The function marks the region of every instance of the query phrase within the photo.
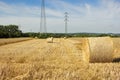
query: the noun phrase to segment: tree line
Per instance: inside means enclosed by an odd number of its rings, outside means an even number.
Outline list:
[[[67,38],[72,37],[103,37],[107,36],[112,37],[120,37],[120,34],[106,33],[66,33],[68,34],[62,33],[40,33],[42,34],[38,33],[34,33],[28,32],[30,33],[24,33],[24,35],[35,38],[35,37],[40,38],[46,38],[51,37],[58,38],[69,37]]]
[[[68,34],[62,33],[40,33],[30,32],[24,33],[20,30],[18,25],[0,25],[0,38],[8,38],[23,37],[31,37],[36,38],[34,37],[41,38],[45,38],[52,37],[56,38],[67,37],[102,37],[106,36],[115,37],[120,37],[120,34],[106,33],[66,33]]]
[[[22,31],[18,29],[20,28],[16,25],[0,25],[0,38],[7,38],[20,37],[22,36]]]

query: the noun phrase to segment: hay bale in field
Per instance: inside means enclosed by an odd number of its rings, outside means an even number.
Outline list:
[[[37,35],[35,38],[36,39],[38,39]]]
[[[82,49],[83,61],[87,63],[89,63],[90,59],[89,61],[90,57],[90,52],[89,48],[88,39],[86,38],[84,38],[82,42]]]
[[[112,39],[109,37],[98,37],[96,38],[88,38],[89,46],[89,50],[90,54],[89,52],[90,58],[90,62],[111,62],[113,59],[113,51],[114,53],[113,43]]]
[[[71,40],[70,44],[71,43],[75,45],[77,50],[79,51],[79,50],[83,52],[78,54],[81,54],[82,58],[82,61],[85,63],[89,63],[89,55],[90,57],[89,53],[90,55],[89,48],[88,39],[87,38],[83,38],[80,40]]]
[[[120,51],[120,38],[112,38],[114,46],[114,48],[119,49]]]
[[[62,37],[65,39],[67,39],[67,37]]]
[[[53,43],[53,37],[49,37],[51,38],[47,38],[47,43]]]

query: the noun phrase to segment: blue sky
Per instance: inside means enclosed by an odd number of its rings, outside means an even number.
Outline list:
[[[5,2],[5,3],[14,5],[17,4],[22,4],[30,6],[40,6],[41,4],[41,0],[0,0],[0,1]],[[99,4],[99,0],[52,0],[53,1],[65,1],[66,3],[70,3],[75,5],[80,4],[84,5],[86,3],[90,4],[94,6],[98,6]],[[50,5],[49,3],[51,0],[46,0],[46,7],[51,7],[51,3]]]
[[[40,5],[40,0],[0,0],[2,1],[9,4],[20,4],[33,5]]]
[[[120,0],[45,0],[46,2],[46,7],[47,25],[47,31],[50,32],[64,32],[64,12],[66,12],[66,10],[69,14],[68,31],[69,32],[90,32],[115,33],[119,33],[120,31]],[[40,24],[40,10],[41,0],[0,0],[0,24],[3,25],[14,24],[19,25],[22,31],[27,32],[31,31],[32,30],[34,32],[39,32]]]
[[[23,3],[29,5],[40,5],[41,1],[42,0],[0,0],[7,3],[12,4],[19,3],[17,4]],[[97,0],[61,0],[59,1],[63,1],[71,3],[80,3],[78,2],[83,3],[89,3],[95,5],[97,5],[95,4],[99,1]],[[45,1],[49,1],[51,0],[47,0]]]

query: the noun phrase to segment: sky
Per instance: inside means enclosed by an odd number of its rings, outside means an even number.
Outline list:
[[[64,33],[65,31],[64,13],[66,12],[70,13],[67,15],[69,16],[68,20],[68,32],[71,33],[81,32],[100,33],[120,33],[120,0],[45,0],[46,14],[47,18],[46,19],[47,28],[47,32],[58,33]],[[41,4],[41,0],[0,0],[0,25],[7,25],[12,24],[19,25],[21,30],[24,32],[39,32],[40,30],[40,22]]]

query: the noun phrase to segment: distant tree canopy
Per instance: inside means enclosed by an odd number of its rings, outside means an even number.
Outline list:
[[[102,37],[106,36],[115,37],[120,37],[120,34],[106,33],[66,33],[68,34],[62,33],[39,33],[31,32],[23,33],[21,32],[23,31],[19,30],[19,26],[15,25],[0,25],[0,38],[7,38],[22,37],[31,37],[36,38],[34,37],[41,38],[45,38],[52,37],[56,38],[67,37]]]
[[[68,37],[68,38],[71,37],[103,37],[107,36],[114,37],[120,37],[120,34],[116,34],[106,33],[67,33],[69,34],[61,33],[40,33],[42,34],[38,33],[34,33],[28,32],[30,33],[24,33],[24,36],[34,37],[35,39],[35,37],[42,38],[54,37],[55,38]]]
[[[5,38],[18,37],[22,36],[22,32],[23,31],[19,30],[19,27],[16,25],[7,25],[3,26],[5,25],[0,25],[0,38]]]
[[[30,33],[23,33],[24,36],[27,36],[35,38],[35,37],[44,39],[47,38],[51,37],[58,38],[68,37],[72,37],[74,35],[70,34],[58,33],[34,33],[28,32]]]

